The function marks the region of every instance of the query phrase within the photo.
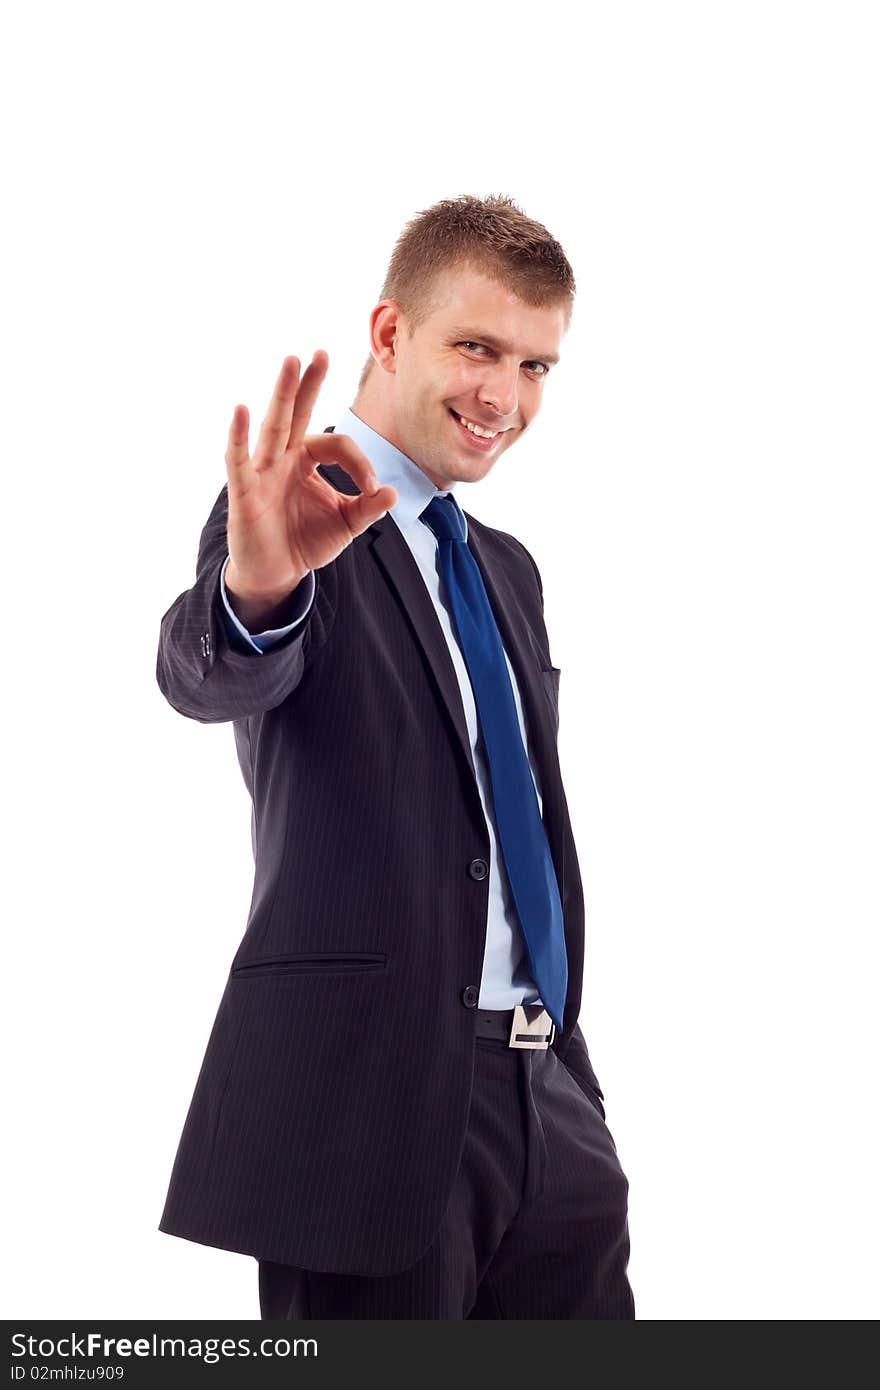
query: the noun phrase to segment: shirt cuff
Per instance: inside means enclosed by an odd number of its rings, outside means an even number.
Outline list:
[[[234,612],[230,604],[225,585],[225,571],[231,557],[227,556],[220,573],[220,584],[222,600],[233,631],[254,650],[262,654],[264,650],[280,641],[305,619],[311,607],[315,593],[316,583],[314,571],[310,570],[294,591],[295,597],[294,618],[288,625],[277,629],[268,629],[258,634],[253,634],[248,631]]]

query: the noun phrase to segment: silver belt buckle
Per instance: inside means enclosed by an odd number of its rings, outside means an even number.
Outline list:
[[[555,1037],[555,1025],[544,1007],[540,1005],[515,1005],[509,1043],[510,1047],[533,1049],[547,1049]]]

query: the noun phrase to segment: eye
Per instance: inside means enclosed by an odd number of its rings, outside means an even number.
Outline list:
[[[546,376],[549,371],[549,367],[546,363],[534,361],[523,364],[531,371],[536,371],[539,376]]]
[[[471,350],[482,350],[485,346],[470,340],[464,340],[459,345]]]

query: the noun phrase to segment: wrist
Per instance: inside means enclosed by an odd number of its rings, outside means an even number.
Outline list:
[[[292,595],[309,573],[308,569],[292,574],[288,583],[281,587],[265,590],[255,589],[242,582],[231,558],[226,563],[223,580],[228,600],[237,617],[249,631],[254,632],[287,625],[291,620],[290,612]]]

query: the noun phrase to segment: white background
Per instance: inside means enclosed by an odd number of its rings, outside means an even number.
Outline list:
[[[5,142],[3,292],[4,851],[5,1317],[258,1317],[256,1262],[157,1232],[172,1160],[225,976],[244,927],[252,883],[249,806],[229,725],[205,726],[174,713],[154,682],[159,618],[194,578],[199,532],[225,479],[223,456],[233,405],[242,400],[259,423],[284,354],[327,348],[332,364],[312,427],[323,430],[352,399],[392,241],[410,216],[445,195],[508,192],[562,241],[579,281],[574,322],[530,435],[460,501],[480,519],[522,537],[542,569],[553,662],[562,668],[560,752],[585,887],[588,938],[582,1023],[607,1100],[608,1122],[630,1181],[631,1279],[642,1320],[876,1318],[878,850],[878,124],[876,6],[851,3],[615,3],[566,12],[537,4],[412,6],[195,5],[29,4],[5,22],[1,50]]]

